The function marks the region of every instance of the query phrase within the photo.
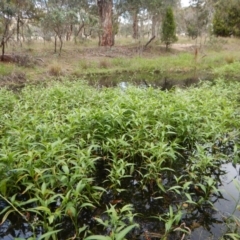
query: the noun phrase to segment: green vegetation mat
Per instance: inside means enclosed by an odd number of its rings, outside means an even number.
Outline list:
[[[88,86],[82,82],[50,82],[47,86],[27,87],[17,94],[1,88],[0,95],[0,198],[6,205],[0,212],[2,223],[16,219],[28,224],[32,234],[28,239],[49,239],[67,239],[74,236],[90,239],[122,239],[129,234],[137,234],[135,229],[141,227],[138,218],[153,217],[155,223],[159,223],[159,237],[166,237],[179,227],[181,234],[189,234],[188,227],[181,223],[184,209],[211,203],[210,198],[211,194],[218,192],[215,179],[210,170],[219,167],[219,158],[223,158],[238,162],[238,140],[240,120],[239,101],[240,83],[218,81],[200,83],[198,87],[192,87],[188,89],[174,89],[170,91],[161,91],[161,89],[128,87],[124,90],[120,88],[106,88],[98,89]],[[166,210],[141,212],[129,196],[133,190],[128,189],[132,180],[132,189],[138,185],[138,191],[143,191]],[[225,157],[224,152],[218,151],[220,141],[223,147],[225,143],[234,143],[231,156]],[[192,185],[203,193],[199,196],[190,190]],[[87,212],[92,217],[84,222],[83,214]],[[173,199],[180,199],[173,206]],[[206,150],[211,149],[210,154],[206,154]],[[128,239],[134,239],[133,235]]]

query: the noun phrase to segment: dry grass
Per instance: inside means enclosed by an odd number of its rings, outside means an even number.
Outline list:
[[[57,77],[63,75],[63,73],[62,68],[60,64],[55,62],[56,63],[52,63],[49,67],[49,70],[48,71],[51,76],[55,76]]]
[[[48,42],[45,43],[41,42],[23,43],[23,47],[18,47],[9,45],[5,52],[10,55],[13,51],[17,54],[22,55],[29,55],[34,63],[35,68],[27,68],[11,63],[12,68],[25,72],[27,79],[32,81],[45,78],[50,75],[58,77],[64,75],[83,75],[87,73],[92,73],[127,70],[144,69],[162,69],[170,72],[176,69],[184,72],[191,68],[193,64],[187,59],[189,54],[194,55],[194,50],[188,46],[195,43],[195,41],[186,37],[180,37],[177,44],[182,45],[180,49],[173,49],[167,54],[158,40],[154,40],[144,52],[140,56],[138,51],[139,41],[134,41],[131,37],[125,38],[121,37],[117,37],[115,46],[111,48],[98,48],[97,39],[85,41],[84,43],[80,42],[76,44],[73,42],[64,42],[63,48],[61,56],[54,54],[54,42]],[[212,48],[208,48],[209,44],[203,45],[203,50],[199,56],[198,69],[206,69],[210,71],[215,68],[240,61],[239,53],[240,49],[240,40],[233,38],[214,38],[211,43]],[[141,44],[145,44],[148,39],[141,39]],[[0,72],[7,72],[5,70],[0,68]],[[40,59],[37,65],[35,59]]]
[[[225,56],[225,61],[229,64],[233,63],[234,61],[235,63],[235,57],[233,56]]]
[[[112,64],[108,61],[105,59],[101,59],[99,62],[98,66],[100,67],[98,68],[105,69],[109,69],[110,68]]]

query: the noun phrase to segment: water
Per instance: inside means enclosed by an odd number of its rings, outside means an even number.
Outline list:
[[[221,170],[225,171],[226,173],[220,176],[220,180],[218,184],[218,188],[221,192],[220,197],[213,198],[211,199],[214,204],[214,209],[208,206],[204,209],[193,210],[195,211],[182,217],[182,222],[188,223],[192,225],[192,233],[188,239],[195,240],[201,240],[205,239],[218,240],[226,233],[227,229],[224,221],[229,217],[233,216],[240,217],[240,211],[236,210],[236,206],[240,204],[239,200],[240,198],[240,164],[225,163],[221,165]],[[31,227],[19,217],[21,216],[15,217],[5,221],[0,227],[0,240],[11,240],[15,238],[19,238],[26,239],[32,236]],[[127,184],[132,184],[131,191],[132,193],[131,200],[134,205],[136,210],[146,214],[147,212],[151,215],[155,212],[163,208],[158,203],[149,197],[147,191],[143,193],[138,191],[136,180],[132,180]],[[141,231],[156,232],[160,226],[161,227],[157,221],[153,221],[149,219],[143,219],[137,219],[137,220],[141,226]],[[171,235],[169,239],[179,238],[180,240],[182,235],[179,232],[178,235]],[[2,209],[7,206],[6,202],[0,201],[0,208]],[[90,219],[93,213],[89,212],[85,217]],[[143,234],[134,239],[146,239]],[[65,235],[62,233],[59,237],[63,240]],[[152,236],[151,239],[159,239],[159,238]],[[121,198],[125,198],[123,194]],[[105,196],[112,198],[110,196]],[[67,229],[65,229],[66,233]]]
[[[227,230],[226,225],[224,222],[228,217],[235,216],[240,218],[240,211],[236,210],[236,206],[240,204],[240,164],[224,163],[226,164],[222,164],[221,169],[222,170],[226,171],[226,174],[220,176],[220,184],[218,188],[221,192],[223,198],[218,198],[216,202],[214,203],[214,207],[217,211],[211,216],[220,223],[215,223],[213,222],[208,225],[208,230],[206,227],[202,226],[194,230],[191,236],[190,240],[201,240],[205,239],[218,240],[225,234]]]
[[[126,89],[127,85],[130,84],[144,87],[149,86],[160,88],[164,90],[169,89],[176,86],[181,87],[188,87],[199,82],[201,80],[210,80],[214,77],[204,72],[200,73],[196,76],[193,72],[189,72],[184,74],[174,73],[168,73],[156,71],[151,72],[137,71],[135,72],[122,72],[121,74],[115,73],[111,74],[107,73],[108,74],[90,75],[86,76],[86,79],[90,85],[100,87],[114,87],[118,86],[123,89]]]

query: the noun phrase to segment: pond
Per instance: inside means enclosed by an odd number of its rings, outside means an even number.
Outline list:
[[[201,80],[209,80],[213,79],[213,75],[208,72],[201,71],[201,73],[197,73],[193,71],[187,72],[175,72],[171,73],[166,72],[162,72],[157,70],[151,72],[143,71],[128,72],[128,71],[123,72],[119,73],[111,73],[95,74],[97,75],[91,74],[85,76],[86,80],[88,81],[90,85],[98,87],[114,87],[118,86],[121,82],[125,82],[129,83],[133,85],[142,86],[151,86],[160,88],[163,90],[170,89],[174,87],[188,87],[199,82]]]
[[[220,180],[218,184],[222,195],[220,199],[219,197],[214,203],[214,208],[217,210],[210,217],[210,221],[206,217],[206,226],[201,226],[193,231],[190,239],[194,240],[211,239],[218,240],[226,233],[227,229],[225,222],[228,218],[232,218],[234,216],[238,218],[240,217],[240,210],[235,209],[240,202],[240,164],[226,163],[221,165],[221,169],[226,173],[220,176]]]
[[[240,164],[224,163],[220,167],[219,176],[219,180],[217,184],[220,191],[218,195],[211,195],[210,200],[213,204],[213,208],[208,204],[204,204],[200,207],[194,207],[190,208],[184,203],[186,210],[182,217],[181,222],[187,224],[191,232],[190,239],[195,240],[209,239],[216,240],[220,239],[229,229],[226,225],[227,221],[235,227],[233,217],[240,217],[240,211],[236,210],[240,197]],[[179,196],[175,194],[165,194],[164,199],[154,199],[153,192],[150,188],[145,187],[143,192],[137,178],[132,178],[125,181],[126,186],[121,186],[129,190],[115,195],[111,190],[108,190],[101,200],[101,207],[96,208],[94,211],[88,210],[82,212],[79,219],[82,224],[88,224],[90,230],[94,229],[100,233],[107,234],[107,232],[97,226],[93,219],[96,216],[106,219],[107,217],[104,213],[105,209],[104,205],[109,203],[121,206],[122,202],[127,202],[133,204],[135,211],[143,216],[135,218],[141,228],[135,230],[129,239],[160,239],[163,235],[161,233],[164,226],[150,217],[155,214],[166,211],[170,201],[172,206],[184,200]],[[0,227],[0,239],[5,240],[11,240],[17,238],[27,239],[32,236],[31,226],[20,217],[14,215],[3,223]],[[72,232],[74,236],[74,230],[72,225],[67,218],[62,226],[64,230],[58,235],[59,239],[68,239]],[[106,174],[104,168],[99,168],[97,180],[100,184]],[[181,239],[182,233],[168,235],[168,239]],[[7,206],[6,202],[0,200],[0,210]],[[38,237],[43,233],[41,227],[38,227]],[[169,180],[165,179],[166,185]]]

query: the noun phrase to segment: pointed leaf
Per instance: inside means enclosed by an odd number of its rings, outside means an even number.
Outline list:
[[[62,167],[62,171],[63,170],[65,174],[69,174],[69,169],[67,165],[63,165]]]
[[[138,226],[138,224],[133,224],[135,225],[131,225],[127,227],[120,232],[115,235],[116,239],[116,240],[120,240],[124,239],[124,238],[133,228]]]
[[[83,183],[82,179],[81,182],[80,180],[76,187],[76,192],[79,193],[83,190],[86,185],[87,184]]]
[[[1,225],[5,222],[8,217],[10,213],[14,212],[16,210],[11,210],[7,211],[3,217],[1,223],[0,221],[0,225]]]
[[[49,236],[50,238],[53,234],[54,235],[59,232],[62,231],[61,228],[60,230],[56,230],[47,232],[39,237],[38,240],[45,239],[43,240],[49,239]]]
[[[94,235],[90,236],[84,239],[85,240],[112,240],[112,238],[108,236],[97,235]]]

